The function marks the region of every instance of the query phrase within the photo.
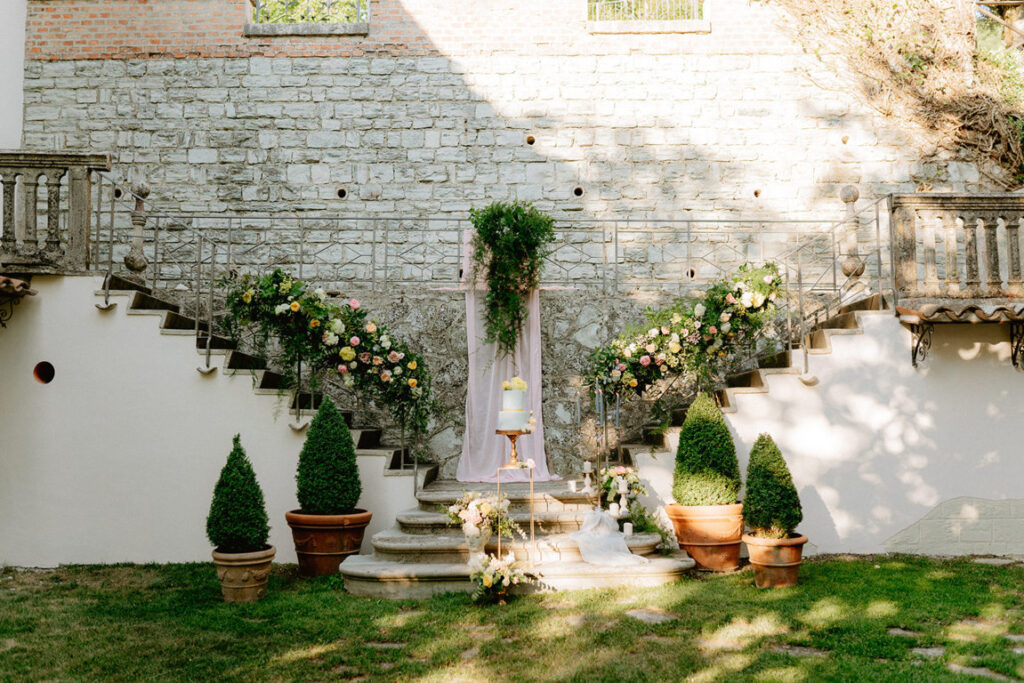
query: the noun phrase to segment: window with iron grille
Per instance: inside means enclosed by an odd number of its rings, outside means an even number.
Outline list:
[[[288,35],[367,34],[370,17],[370,0],[250,0],[252,11],[250,22],[246,27],[246,35]]]

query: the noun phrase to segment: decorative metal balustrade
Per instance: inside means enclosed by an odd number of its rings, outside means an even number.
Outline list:
[[[593,21],[673,21],[701,19],[702,0],[588,0],[588,20]]]
[[[8,272],[20,269],[35,273],[50,272],[59,273],[85,271],[89,266],[92,190],[91,186],[93,171],[111,169],[110,156],[105,154],[32,152],[28,151],[0,151],[0,204],[0,268]]]

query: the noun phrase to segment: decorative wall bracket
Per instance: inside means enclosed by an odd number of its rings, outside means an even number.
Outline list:
[[[13,296],[0,294],[0,328],[6,328],[6,323],[13,316],[14,306],[20,303],[22,296]]]
[[[1024,321],[1015,321],[1010,323],[1011,361],[1014,367],[1018,370],[1024,370]]]
[[[925,361],[931,346],[931,342],[934,325],[928,322],[919,322],[908,325],[912,335],[912,366],[915,368],[919,367],[919,362]]]

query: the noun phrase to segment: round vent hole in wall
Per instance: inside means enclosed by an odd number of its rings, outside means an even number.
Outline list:
[[[118,199],[122,198],[123,194],[123,190],[119,187],[114,188],[114,196],[117,200]]]
[[[575,197],[582,197],[584,193],[584,191],[582,187],[578,186],[574,188],[572,192]]]
[[[344,188],[339,188],[337,191],[337,197],[340,199],[344,199],[346,198],[348,193],[346,189]]]
[[[49,384],[55,378],[55,367],[49,362],[43,361],[34,366],[33,375],[36,381],[43,384]]]
[[[529,134],[526,138],[526,143],[531,146],[535,144],[536,140],[534,136]]]

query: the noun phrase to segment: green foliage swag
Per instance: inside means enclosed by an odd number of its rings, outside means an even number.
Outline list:
[[[269,528],[263,493],[256,478],[253,468],[240,443],[240,434],[233,437],[233,447],[216,483],[206,525],[207,536],[218,552],[239,553],[259,551],[267,547]]]
[[[740,472],[733,441],[723,418],[712,397],[702,393],[695,400],[687,412],[680,436],[673,482],[673,496],[678,504],[694,506],[707,505],[723,505],[736,503],[741,484]]]
[[[361,492],[361,487],[353,440],[343,417],[329,398],[325,398],[309,427],[304,445],[300,453],[296,477],[297,485],[297,496],[303,514],[349,514],[356,508]]]
[[[745,523],[755,535],[770,538],[787,538],[802,520],[802,508],[791,474],[777,446],[768,434],[761,434],[753,446],[747,470],[747,487],[743,511]]]
[[[485,312],[485,330],[487,343],[496,343],[500,353],[510,356],[514,353],[520,331],[527,317],[527,303],[531,292],[538,287],[541,268],[549,246],[554,240],[554,220],[527,203],[504,203],[496,202],[482,209],[470,211],[470,219],[476,231],[473,242],[474,254],[474,278],[481,269],[486,269],[487,290]]]
[[[771,327],[765,328],[777,312],[776,302],[783,296],[782,281],[777,267],[771,263],[758,267],[745,264],[733,275],[714,282],[696,296],[681,297],[661,310],[646,309],[643,322],[627,329],[625,333],[610,343],[595,350],[590,356],[590,368],[584,378],[590,387],[599,384],[604,392],[629,398],[641,395],[659,380],[683,377],[693,381],[699,389],[710,390],[731,363],[762,340],[775,344]]]
[[[366,312],[357,300],[351,299],[339,305],[328,299],[323,289],[314,289],[279,268],[262,278],[248,274],[228,283],[227,302],[228,312],[223,322],[236,342],[249,333],[248,341],[265,360],[269,354],[269,340],[276,340],[280,354],[273,359],[283,369],[288,385],[294,381],[294,368],[302,360],[317,370],[338,376],[345,386],[354,388],[361,396],[388,410],[396,421],[407,426],[415,437],[426,433],[430,416],[434,409],[431,393],[432,378],[423,357]]]

